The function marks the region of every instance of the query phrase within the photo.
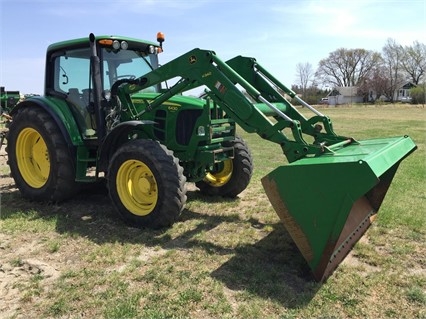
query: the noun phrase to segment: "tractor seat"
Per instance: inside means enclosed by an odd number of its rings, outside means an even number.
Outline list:
[[[67,101],[71,103],[75,112],[78,118],[77,121],[80,125],[83,132],[85,136],[92,136],[95,134],[94,127],[95,126],[87,107],[88,106],[84,100],[82,95],[77,88],[70,88],[67,95]]]

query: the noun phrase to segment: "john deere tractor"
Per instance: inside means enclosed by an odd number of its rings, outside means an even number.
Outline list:
[[[41,201],[61,201],[73,196],[84,184],[106,179],[111,201],[122,218],[132,226],[157,228],[168,226],[177,220],[186,202],[186,181],[194,182],[202,193],[235,198],[249,185],[253,167],[252,159],[247,145],[236,133],[236,126],[278,145],[288,161],[263,178],[262,183],[272,204],[319,281],[327,278],[369,226],[381,203],[401,161],[417,148],[408,136],[361,141],[335,134],[331,120],[301,99],[252,58],[240,56],[224,62],[213,51],[194,49],[160,67],[157,55],[162,52],[163,34],[159,32],[156,43],[120,36],[93,36],[52,44],[47,48],[44,96],[28,98],[14,107],[11,113],[13,119],[8,136],[9,165],[17,186],[25,199]],[[296,99],[314,113],[307,119],[284,98],[282,92]],[[183,96],[182,92],[202,86],[206,89],[203,98]],[[310,135],[313,142],[308,143],[304,137]]]

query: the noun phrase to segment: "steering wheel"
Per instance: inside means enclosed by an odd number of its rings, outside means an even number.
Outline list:
[[[125,79],[123,78],[132,79],[130,80],[136,79],[136,76],[134,75],[120,75],[116,77],[116,81],[120,79]]]
[[[111,87],[111,96],[115,96],[117,94],[118,88],[121,84],[128,83],[132,83],[136,84],[137,83],[136,78],[136,76],[132,75],[121,75],[116,77],[116,80]],[[120,79],[121,78],[123,79]]]

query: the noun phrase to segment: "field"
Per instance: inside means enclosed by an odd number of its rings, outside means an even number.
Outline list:
[[[255,172],[249,187],[235,200],[205,197],[199,194],[193,184],[188,184],[188,203],[179,221],[171,228],[155,231],[129,228],[116,217],[104,188],[91,189],[62,204],[41,204],[24,201],[10,178],[4,150],[0,152],[0,202],[0,318],[299,318],[426,318],[426,109],[420,106],[386,106],[374,107],[355,106],[320,109],[332,118],[336,133],[359,139],[411,135],[419,149],[402,162],[375,222],[331,277],[322,285],[313,281],[308,267],[273,210],[261,186],[260,178],[286,161],[278,146],[261,140],[257,135],[239,132],[250,146],[254,160]]]

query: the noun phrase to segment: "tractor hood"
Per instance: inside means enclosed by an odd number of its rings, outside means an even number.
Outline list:
[[[205,100],[200,98],[188,96],[179,95],[175,95],[163,103],[161,104],[165,107],[170,111],[176,111],[182,108],[197,109],[202,109],[206,102]],[[136,108],[139,109],[147,107],[150,103],[156,99],[160,95],[157,93],[137,93],[132,95],[132,101]]]

